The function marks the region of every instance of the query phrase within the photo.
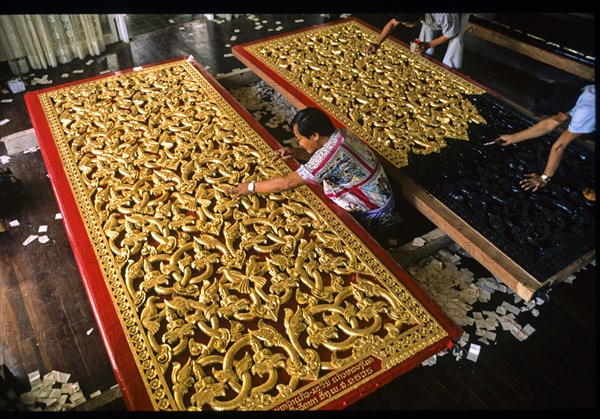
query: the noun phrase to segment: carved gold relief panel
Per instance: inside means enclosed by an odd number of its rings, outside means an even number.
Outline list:
[[[253,194],[233,200],[222,191],[242,181],[267,178],[288,173],[292,169],[280,159],[275,161],[272,147],[253,126],[188,59],[97,79],[42,93],[39,98],[83,222],[152,405],[158,410],[230,410],[318,408],[448,337],[448,332],[405,286],[406,277],[398,278],[315,192],[306,186],[282,194]]]
[[[412,53],[402,45],[391,40],[385,40],[375,54],[365,55],[367,44],[377,41],[378,33],[354,20],[349,20],[339,23],[327,25],[246,45],[242,48],[271,71],[299,90],[355,133],[397,168],[408,165],[408,153],[425,154],[436,152],[447,145],[447,139],[469,140],[467,130],[470,123],[486,123],[484,119],[465,95],[484,94],[483,90],[428,60]]]

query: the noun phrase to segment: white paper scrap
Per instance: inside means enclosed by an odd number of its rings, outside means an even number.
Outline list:
[[[47,235],[43,235],[38,238],[38,241],[43,244],[47,243],[49,241],[49,237]]]
[[[412,244],[415,246],[420,247],[424,246],[426,242],[425,241],[422,237],[416,237],[415,239],[414,237]]]
[[[68,373],[61,372],[57,372],[57,382],[62,384],[67,383],[70,377],[70,374]]]
[[[96,391],[90,394],[90,398],[94,398],[100,395],[101,393],[101,391],[99,390]]]
[[[62,219],[62,214],[60,213],[56,213],[55,215],[55,219],[59,220]]]
[[[3,125],[4,125],[10,121],[9,119],[2,119],[4,120],[0,121],[0,126]]]
[[[528,335],[521,330],[520,330],[516,328],[511,328],[510,331],[512,335],[520,341],[525,341],[523,340],[527,339]]]
[[[16,227],[20,225],[19,221],[17,220],[12,220],[14,221],[10,221],[9,224],[12,227]]]
[[[79,74],[83,73],[83,70],[81,69],[76,69],[78,70],[73,70],[72,73],[75,74]]]
[[[172,24],[176,22],[175,21],[174,19],[169,19],[168,22]]]
[[[297,19],[293,22],[298,23],[304,22],[304,19]]]
[[[496,333],[495,333],[491,331],[487,330],[486,332],[485,330],[485,338],[490,340],[495,341],[496,339]]]
[[[106,74],[110,72],[110,69],[105,69],[107,70],[100,71],[99,74],[101,75]]]
[[[87,65],[89,66],[90,65],[95,61],[91,59],[87,61],[86,64]]]
[[[237,36],[233,35],[235,36],[231,36],[230,41],[235,41],[237,38]]]
[[[436,355],[433,355],[433,356],[429,358],[424,361],[423,361],[421,365],[426,366],[431,366],[436,364],[437,360],[437,359]]]
[[[94,328],[90,328],[86,333],[88,334],[86,335],[89,335],[93,332]]]
[[[56,374],[56,370],[54,370],[44,375],[43,378],[45,380],[52,380],[48,382],[53,385],[56,381],[57,376]]]
[[[42,386],[42,382],[40,378],[39,377],[39,371],[38,373],[38,378],[32,379],[34,380],[30,379],[31,392],[32,391],[37,390],[41,388]]]
[[[38,229],[38,233],[43,233],[47,232],[48,228],[48,226],[46,225],[41,225]]]
[[[471,361],[476,362],[480,352],[480,345],[478,345],[471,343],[466,358]]]
[[[523,327],[522,332],[529,337],[529,336],[535,332],[535,329],[529,324],[528,324]]]
[[[23,242],[23,246],[26,246],[39,237],[38,235],[31,235]]]
[[[8,164],[10,161],[10,157],[5,155],[1,156],[0,157],[0,163],[4,164]]]
[[[35,380],[38,379],[40,379],[40,374],[39,370],[38,370],[28,373],[28,378],[30,383]]]
[[[508,311],[516,315],[518,315],[519,314],[521,310],[517,307],[516,307],[505,301],[503,301],[501,305],[503,307]]]
[[[233,54],[232,53],[229,53],[222,55],[227,58],[228,57],[233,57]]]
[[[13,99],[11,98],[7,99],[4,99],[0,100],[1,103],[9,103],[13,102]]]
[[[74,392],[70,397],[71,402],[76,403],[80,400],[85,400],[85,396],[83,394],[81,390],[77,390],[79,391]]]
[[[25,393],[21,393],[20,396],[20,400],[26,405],[32,405],[35,403],[36,397],[32,392],[27,392]]]

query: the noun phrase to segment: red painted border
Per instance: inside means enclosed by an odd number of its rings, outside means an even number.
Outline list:
[[[115,375],[128,410],[154,410],[143,380],[139,373],[135,360],[128,343],[110,293],[106,287],[101,268],[95,255],[93,246],[88,235],[65,171],[51,131],[38,96],[43,93],[133,71],[129,69],[48,88],[26,93],[24,97],[33,127],[37,136],[41,152],[56,199],[78,268],[82,277],[82,281]]]
[[[25,93],[25,100],[39,143],[42,154],[72,248],[76,262],[102,338],[128,410],[154,410],[152,404],[121,325],[119,316],[103,278],[102,272],[79,211],[39,98],[42,93],[115,75],[128,73],[135,69],[129,69],[86,79],[32,92]],[[463,332],[420,287],[410,276],[362,227],[352,216],[329,200],[320,188],[309,185],[313,191],[373,252],[407,289],[429,312],[449,334],[448,338],[440,341],[406,361],[358,388],[342,400],[337,399],[326,405],[324,409],[341,409],[365,396],[399,375],[417,366],[426,359],[453,345],[451,343],[459,338]],[[185,59],[195,66],[202,75],[217,91],[252,127],[274,150],[282,146],[250,115],[193,57],[189,56],[142,67],[149,68]],[[294,171],[298,166],[298,162],[287,162]]]
[[[143,400],[132,396],[146,394],[145,387],[137,370],[117,313],[107,288],[99,265],[69,184],[50,130],[36,92],[25,93],[25,100],[38,140],[42,155],[57,202],[78,268],[82,277],[84,287],[116,377],[128,409],[137,410],[153,410],[149,399]]]

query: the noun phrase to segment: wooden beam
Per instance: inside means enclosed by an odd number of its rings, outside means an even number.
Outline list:
[[[426,242],[420,247],[414,245],[412,242],[404,244],[400,249],[388,251],[391,255],[401,266],[406,267],[425,258],[434,254],[438,251],[445,248],[454,242],[444,232],[437,228],[420,237]]]
[[[595,77],[595,67],[587,65],[536,46],[519,41],[514,38],[484,27],[473,22],[469,22],[467,32],[487,41],[512,50],[523,55],[527,56],[575,75],[587,80],[594,81]]]
[[[103,410],[104,407],[116,400],[122,397],[120,390],[118,386],[114,386],[94,398],[89,399],[79,405],[75,406],[74,411],[92,411]]]

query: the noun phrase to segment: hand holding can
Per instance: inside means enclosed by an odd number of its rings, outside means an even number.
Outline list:
[[[420,39],[417,38],[410,42],[410,51],[414,53],[418,53],[419,51],[419,47],[421,42]]]

